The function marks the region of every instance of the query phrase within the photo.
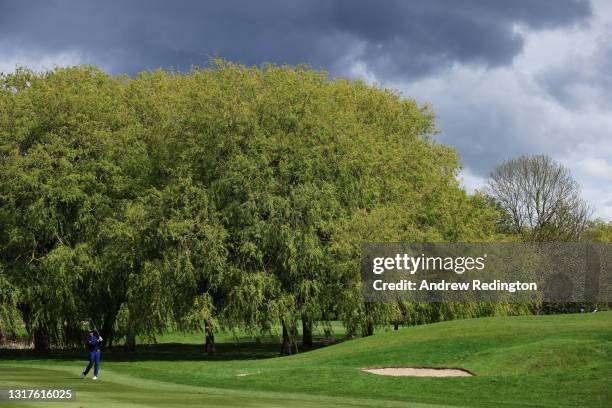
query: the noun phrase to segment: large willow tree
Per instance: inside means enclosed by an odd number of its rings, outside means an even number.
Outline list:
[[[41,349],[51,342],[71,342],[70,330],[82,315],[98,318],[108,339],[116,332],[133,342],[134,336],[162,331],[168,324],[205,330],[210,343],[218,326],[239,327],[256,332],[282,327],[284,354],[298,351],[298,325],[302,327],[304,347],[312,343],[312,326],[333,316],[341,317],[354,332],[372,333],[374,326],[404,319],[412,306],[394,303],[365,305],[360,299],[359,250],[361,243],[377,241],[458,241],[494,239],[497,214],[481,196],[469,197],[457,184],[458,159],[454,150],[434,142],[434,117],[430,109],[390,91],[356,81],[330,80],[327,74],[304,67],[271,66],[252,68],[215,60],[210,68],[184,73],[160,71],[140,73],[136,78],[112,77],[93,67],[75,67],[36,74],[23,69],[1,78],[0,89],[0,253],[5,277],[18,295],[17,306]]]

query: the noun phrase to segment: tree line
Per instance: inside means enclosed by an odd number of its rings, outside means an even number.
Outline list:
[[[364,303],[361,298],[359,251],[364,242],[481,242],[533,239],[563,231],[565,240],[585,233],[588,219],[567,217],[584,209],[577,197],[573,202],[558,188],[555,216],[549,216],[550,204],[535,203],[536,216],[513,216],[517,211],[495,186],[516,173],[500,171],[493,176],[490,192],[468,195],[458,183],[459,159],[454,150],[436,142],[434,116],[429,106],[423,106],[392,91],[360,82],[329,78],[327,74],[305,67],[276,66],[248,67],[217,59],[207,68],[195,68],[186,73],[160,70],[140,73],[136,77],[112,76],[93,66],[61,68],[39,73],[22,68],[0,76],[0,332],[11,333],[22,320],[39,351],[80,342],[80,322],[86,316],[95,319],[107,344],[124,338],[127,347],[134,347],[136,336],[152,337],[168,328],[203,331],[208,352],[214,350],[214,333],[221,328],[238,328],[255,334],[282,327],[282,352],[289,355],[312,345],[313,326],[333,318],[343,321],[351,335],[371,335],[377,326],[423,323],[460,317],[533,312],[532,305],[468,303]],[[593,229],[596,240],[609,238],[609,224],[599,223]]]

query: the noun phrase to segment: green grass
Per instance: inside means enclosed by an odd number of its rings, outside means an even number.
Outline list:
[[[219,354],[211,358],[203,354],[199,345],[179,344],[173,336],[172,343],[143,347],[135,355],[116,350],[104,350],[101,378],[98,382],[76,379],[84,364],[80,354],[57,353],[46,359],[38,359],[25,352],[4,353],[0,361],[0,388],[19,386],[71,387],[76,389],[78,401],[63,404],[47,403],[51,407],[64,406],[85,407],[246,406],[263,407],[394,406],[429,407],[452,406],[489,407],[608,407],[612,400],[612,311],[593,314],[492,318],[454,321],[391,331],[322,348],[290,357],[262,358],[276,354],[278,345],[267,343],[228,343],[219,345]],[[475,373],[476,377],[438,378],[386,377],[361,372],[358,368],[386,366],[462,367]],[[33,407],[43,407],[45,403],[33,403]]]

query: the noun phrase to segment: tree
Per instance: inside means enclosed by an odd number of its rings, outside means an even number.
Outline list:
[[[3,227],[0,233],[0,257],[10,283],[19,289],[18,307],[39,351],[47,351],[51,342],[64,343],[74,341],[68,335],[78,323],[80,313],[85,312],[91,295],[89,283],[83,284],[85,275],[106,279],[106,274],[93,272],[99,267],[93,246],[99,223],[113,215],[120,202],[138,191],[133,182],[139,178],[128,164],[137,162],[139,144],[134,142],[132,128],[133,122],[122,107],[119,81],[92,67],[66,68],[36,75],[24,69],[2,77],[0,83],[0,221]]]
[[[17,309],[18,293],[16,289],[11,285],[3,274],[2,270],[0,268],[0,344],[7,338],[13,337],[15,335],[19,318],[19,314]]]
[[[504,211],[506,224],[511,232],[520,234],[526,241],[566,241],[577,240],[586,228],[591,212],[589,206],[580,196],[580,187],[571,175],[570,171],[559,163],[544,155],[524,156],[506,161],[492,172],[488,181],[487,190]]]
[[[360,300],[359,251],[362,243],[375,241],[448,242],[495,239],[497,212],[481,195],[469,196],[460,188],[456,175],[461,165],[455,151],[434,141],[435,128],[432,110],[391,91],[357,81],[330,80],[328,75],[303,66],[248,67],[215,60],[210,68],[181,73],[161,70],[141,73],[134,78],[110,76],[94,67],[61,68],[38,74],[23,69],[0,78],[0,268],[14,296],[3,301],[15,303],[41,351],[53,344],[69,344],[80,316],[94,317],[108,343],[123,335],[132,347],[138,334],[152,337],[169,327],[202,330],[207,352],[214,349],[214,333],[220,326],[264,333],[281,325],[283,354],[297,353],[300,322],[303,347],[311,346],[313,326],[332,315],[339,316],[353,333],[373,334],[374,327],[395,322],[416,322],[415,310],[430,319],[477,313],[482,309],[457,310],[392,303],[366,305]]]

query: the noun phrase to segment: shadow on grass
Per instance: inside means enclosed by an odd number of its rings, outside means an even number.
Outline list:
[[[102,360],[113,362],[146,361],[217,361],[240,360],[250,360],[280,357],[280,344],[276,343],[241,342],[239,343],[216,343],[216,351],[211,354],[207,354],[204,349],[204,345],[191,344],[171,343],[139,345],[135,351],[130,352],[125,350],[122,346],[102,348]],[[83,349],[71,349],[63,350],[55,349],[45,354],[39,354],[30,349],[0,349],[0,360],[30,360],[34,359],[51,360],[87,360],[87,352]],[[315,342],[314,346],[306,350],[300,349],[300,352],[306,352],[329,345],[340,343],[341,339],[326,341]]]

